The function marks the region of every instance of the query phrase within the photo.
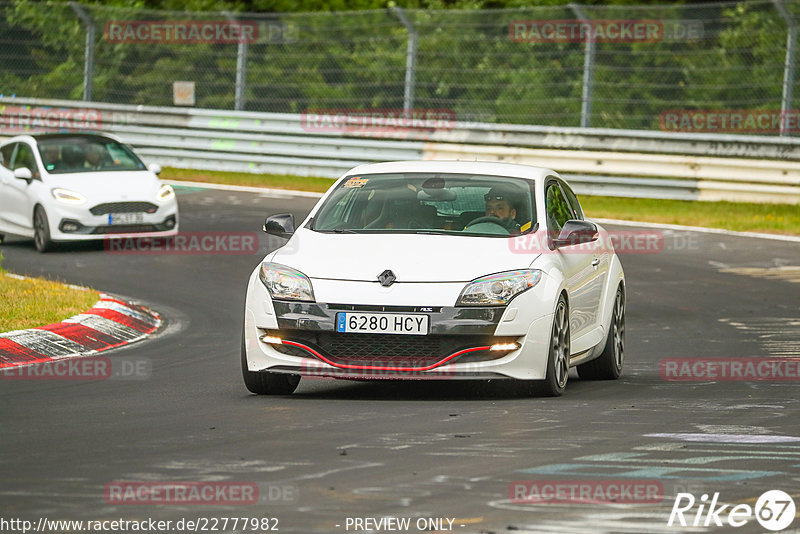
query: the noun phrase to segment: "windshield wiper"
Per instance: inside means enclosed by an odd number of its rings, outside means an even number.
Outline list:
[[[312,228],[314,231],[322,233],[326,233],[347,234],[357,234],[360,232],[354,231],[356,230],[337,228],[328,230],[323,230]]]
[[[431,235],[452,235],[454,231],[438,230],[416,230],[412,233],[418,234]]]

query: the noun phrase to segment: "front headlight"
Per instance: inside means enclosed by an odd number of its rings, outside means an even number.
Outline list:
[[[61,188],[55,188],[51,190],[52,196],[58,201],[62,203],[69,204],[77,205],[85,203],[87,201],[86,197],[79,193],[65,189]]]
[[[160,201],[165,202],[174,198],[175,194],[174,189],[169,185],[165,184],[161,186],[157,195],[157,199]]]
[[[518,270],[499,273],[479,278],[469,283],[460,294],[456,306],[486,305],[506,305],[517,295],[536,285],[542,277],[542,270]]]
[[[264,262],[261,266],[259,274],[259,278],[268,290],[272,298],[315,302],[312,286],[310,280],[301,272],[283,265],[269,262]]]

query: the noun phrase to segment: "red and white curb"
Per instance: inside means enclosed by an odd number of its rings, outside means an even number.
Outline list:
[[[101,294],[101,298],[92,308],[81,314],[72,317],[62,322],[36,328],[0,333],[0,370],[24,365],[44,363],[67,358],[92,355],[139,341],[156,332],[162,324],[162,320],[158,313],[143,307],[106,294]]]

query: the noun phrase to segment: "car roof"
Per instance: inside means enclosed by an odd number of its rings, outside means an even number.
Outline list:
[[[61,132],[57,133],[36,133],[20,135],[2,141],[3,145],[13,142],[25,141],[38,143],[40,141],[52,139],[65,138],[103,139],[116,141],[121,143],[122,141],[115,136],[104,133],[95,132],[91,133],[69,132]]]
[[[558,175],[552,169],[519,164],[495,162],[465,161],[399,161],[368,164],[357,166],[347,174],[409,173],[425,172],[471,174],[512,177],[522,178],[532,180],[540,180],[550,175]]]
[[[120,141],[114,136],[98,133],[43,133],[41,134],[35,134],[31,136],[38,141],[45,140],[62,138],[66,138],[105,139],[111,139],[116,141]]]

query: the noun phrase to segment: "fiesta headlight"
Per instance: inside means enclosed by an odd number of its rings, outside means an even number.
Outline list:
[[[52,196],[58,201],[62,203],[68,204],[79,205],[84,203],[87,201],[86,197],[79,193],[69,190],[61,188],[55,188],[51,190]]]
[[[259,272],[259,277],[261,281],[268,290],[272,298],[314,302],[315,300],[311,283],[309,279],[301,272],[283,265],[269,262],[263,262]]]
[[[157,197],[158,200],[164,202],[168,201],[174,198],[175,194],[174,189],[169,185],[165,184],[160,187]]]
[[[527,269],[500,273],[482,277],[471,282],[464,288],[456,304],[458,306],[485,305],[506,305],[517,295],[535,286],[540,281],[543,271]]]

